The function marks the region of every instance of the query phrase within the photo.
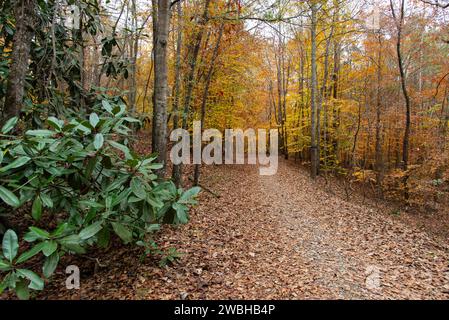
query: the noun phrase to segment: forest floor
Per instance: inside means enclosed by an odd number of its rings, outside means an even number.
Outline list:
[[[402,219],[400,215],[393,215],[388,207],[358,200],[345,201],[332,186],[325,187],[322,181],[313,182],[305,171],[293,163],[281,160],[277,176],[260,176],[255,166],[211,166],[204,169],[202,183],[219,196],[206,192],[202,193],[199,206],[192,210],[191,221],[187,225],[178,227],[166,226],[156,239],[163,249],[173,247],[184,254],[178,263],[162,268],[158,267],[156,259],[151,257],[140,263],[138,250],[124,247],[113,248],[96,262],[84,259],[81,267],[81,289],[75,291],[65,290],[65,270],[59,270],[54,280],[38,299],[449,299],[449,248],[447,239],[430,234]]]

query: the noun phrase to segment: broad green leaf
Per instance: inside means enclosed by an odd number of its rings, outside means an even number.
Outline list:
[[[53,254],[47,257],[44,263],[43,268],[43,272],[44,276],[48,279],[53,274],[56,269],[59,262],[59,256],[58,252],[54,252]]]
[[[113,222],[111,223],[115,232],[123,241],[126,244],[130,243],[133,239],[132,232],[126,227],[122,224],[117,222]]]
[[[67,244],[77,244],[77,245],[81,244],[82,241],[78,234],[73,234],[68,236],[67,236],[58,240],[60,244],[64,245]]]
[[[43,290],[44,286],[44,282],[37,274],[30,270],[24,269],[17,269],[17,273],[18,275],[26,278],[31,281],[29,287],[30,288],[36,290]]]
[[[112,140],[108,140],[108,143],[113,147],[123,152],[128,159],[130,156],[130,152],[129,148],[122,144],[116,142]]]
[[[139,198],[143,200],[144,199],[146,199],[147,194],[144,186],[140,179],[136,177],[134,177],[131,181],[130,185],[131,187],[132,192]]]
[[[29,288],[28,288],[26,280],[22,279],[21,280],[17,282],[15,290],[17,297],[21,300],[29,300],[30,296]]]
[[[154,163],[156,164],[151,164],[147,166],[148,169],[153,170],[158,170],[164,167],[163,166],[162,164]]]
[[[109,101],[105,100],[102,100],[102,105],[105,110],[112,114],[113,113],[112,110],[112,106],[110,105]]]
[[[67,222],[60,224],[51,234],[52,237],[56,237],[61,236],[68,227],[69,226]]]
[[[48,124],[52,127],[57,130],[61,130],[64,124],[64,121],[62,120],[57,119],[57,118],[52,116],[47,119]]]
[[[85,228],[79,233],[79,237],[83,240],[86,240],[94,236],[102,229],[103,221],[98,221]]]
[[[49,130],[42,129],[40,130],[28,130],[25,134],[30,136],[43,137],[48,137],[52,136],[56,134],[56,132]]]
[[[188,221],[188,216],[187,212],[188,208],[182,204],[176,203],[172,206],[176,211],[176,216],[180,223],[182,224],[186,224]]]
[[[42,251],[46,257],[50,256],[51,255],[56,251],[58,246],[57,242],[56,242],[52,240],[49,240],[44,242],[44,247],[43,245]]]
[[[20,167],[24,165],[29,161],[32,159],[26,156],[23,156],[16,159],[12,162],[4,167],[0,168],[0,173],[6,172],[6,171]]]
[[[9,132],[14,128],[18,121],[18,117],[16,116],[17,117],[10,118],[4,125],[1,130],[1,131],[3,134],[7,134]]]
[[[9,229],[4,235],[2,243],[3,256],[11,263],[16,256],[18,251],[19,246],[18,242],[18,238],[16,234],[13,230]]]
[[[106,227],[105,227],[97,234],[98,240],[98,242],[97,243],[100,248],[107,248],[108,244],[109,246],[110,238],[110,232],[108,228]]]
[[[83,205],[89,208],[104,208],[104,205],[100,203],[90,200],[82,200],[84,201],[80,201],[79,204]]]
[[[53,206],[53,201],[49,194],[44,193],[40,193],[40,197],[44,206],[48,208],[52,208]]]
[[[20,204],[20,202],[18,198],[10,191],[4,187],[2,186],[0,186],[0,197],[4,202],[10,206],[14,207],[18,207]]]
[[[94,143],[93,143],[96,150],[97,150],[101,149],[104,143],[104,139],[103,134],[99,133],[98,132],[95,136],[94,141]]]
[[[0,296],[6,288],[10,287],[14,288],[16,283],[16,279],[15,274],[14,272],[10,272],[4,277],[3,281],[0,282]]]
[[[16,262],[16,264],[19,264],[24,262],[30,259],[41,251],[45,244],[46,243],[42,242],[33,247],[33,248],[27,251],[20,255]]]
[[[198,195],[201,190],[201,188],[199,187],[193,187],[182,194],[178,202],[181,203],[187,203],[187,204],[191,203],[195,203],[194,198]]]
[[[99,122],[100,120],[97,114],[96,113],[92,113],[89,117],[89,121],[93,128],[95,128]]]
[[[0,271],[5,272],[10,270],[11,268],[11,267],[9,263],[5,261],[0,258]]]
[[[64,248],[68,251],[69,251],[73,252],[77,254],[82,254],[86,253],[85,247],[84,249],[81,245],[80,245],[72,243],[64,243],[66,244],[62,244]]]
[[[36,227],[29,227],[31,233],[32,233],[39,239],[48,239],[50,238],[50,234],[46,231]]]
[[[146,229],[148,232],[152,232],[159,231],[160,229],[160,225],[158,224],[152,224],[148,226],[147,225]]]
[[[41,217],[42,213],[42,202],[40,198],[40,196],[37,196],[34,201],[32,207],[32,218],[33,216],[34,220],[39,221]]]
[[[156,208],[160,208],[164,205],[162,201],[156,197],[151,196],[150,193],[146,199],[149,204],[153,207]]]

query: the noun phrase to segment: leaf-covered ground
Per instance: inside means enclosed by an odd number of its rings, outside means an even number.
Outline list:
[[[81,289],[77,291],[65,290],[65,270],[60,270],[47,291],[38,297],[42,299],[289,299],[392,299],[449,299],[448,248],[446,240],[431,235],[393,215],[385,208],[345,201],[334,192],[324,191],[323,183],[311,181],[306,172],[290,163],[282,161],[277,175],[269,177],[259,176],[257,168],[249,166],[218,166],[206,168],[202,182],[220,197],[204,191],[199,207],[193,209],[191,223],[180,227],[165,227],[158,237],[159,243],[165,248],[175,247],[184,254],[179,263],[165,268],[158,268],[156,259],[151,257],[140,263],[138,250],[120,247],[111,249],[96,261],[85,257],[65,264],[81,262]]]

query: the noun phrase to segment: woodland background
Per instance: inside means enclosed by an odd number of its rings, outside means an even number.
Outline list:
[[[113,230],[125,243],[138,241],[150,251],[154,244],[141,241],[159,222],[186,223],[188,208],[200,189],[178,190],[180,186],[191,186],[182,165],[172,166],[167,159],[169,133],[176,128],[191,129],[193,121],[200,120],[204,128],[215,128],[223,131],[228,128],[279,128],[281,156],[300,163],[308,168],[313,179],[321,175],[326,182],[333,176],[340,178],[348,198],[361,184],[376,197],[389,199],[424,212],[447,212],[449,201],[449,43],[448,3],[443,0],[392,0],[386,1],[294,0],[155,0],[149,1],[127,0],[3,0],[0,5],[0,107],[2,111],[1,196],[3,209],[3,231],[16,226],[25,229],[37,221],[41,227],[48,222],[56,228],[61,220],[52,215],[40,221],[45,210],[68,212],[72,233],[78,236],[75,247],[59,242],[61,234],[33,236],[47,243],[28,254],[33,257],[53,240],[63,252],[80,251],[99,239],[99,235]],[[60,184],[85,200],[84,207],[71,204],[50,178],[50,174],[61,178]],[[24,287],[23,279],[28,279],[31,289],[40,288],[34,275],[19,272],[16,279],[3,282],[4,287]],[[119,206],[117,220],[95,215],[112,204]],[[46,255],[47,274],[59,260],[52,244]],[[129,210],[143,223],[138,228],[120,214]],[[115,180],[122,182],[116,189],[120,201],[107,200]],[[151,145],[151,149],[141,157],[132,145]],[[200,166],[195,166],[192,179],[194,185],[200,185]],[[150,199],[138,191],[143,186],[148,193],[163,192]],[[121,201],[127,201],[143,207],[126,208]],[[141,210],[153,213],[153,218],[141,218]],[[89,205],[100,209],[86,218]],[[14,247],[4,259],[15,260]],[[81,149],[76,155],[69,152],[74,144]],[[17,237],[9,233],[8,243],[17,243]],[[99,190],[105,195],[102,200],[93,194]],[[36,175],[41,184],[27,182]],[[24,213],[29,218],[24,227],[21,218]],[[12,266],[4,261],[3,268],[8,272]],[[123,193],[125,189],[133,189],[133,195]],[[174,182],[159,182],[170,176]],[[175,216],[166,217],[173,208]],[[53,170],[44,164],[50,160]],[[64,159],[54,158],[60,152]],[[125,171],[132,175],[121,178]]]

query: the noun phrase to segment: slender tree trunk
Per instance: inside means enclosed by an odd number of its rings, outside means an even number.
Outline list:
[[[154,100],[153,123],[153,152],[158,152],[158,157],[157,161],[163,165],[162,169],[158,171],[158,176],[163,177],[166,171],[167,141],[167,105],[168,81],[167,77],[168,73],[167,56],[167,47],[170,19],[170,0],[158,0],[156,31],[155,37],[154,64],[155,73],[154,82]]]
[[[173,129],[179,128],[179,106],[181,83],[181,60],[182,38],[182,7],[181,2],[177,2],[177,8],[178,22],[177,31],[176,52],[175,75],[174,91],[173,112]],[[175,184],[179,187],[181,182],[180,170],[180,166],[173,166],[172,177]]]
[[[318,157],[317,132],[317,57],[316,59],[317,51],[317,38],[316,34],[317,28],[317,5],[314,3],[312,3],[311,8],[311,74],[311,140],[311,150],[310,154],[311,160],[311,178],[316,179],[318,171],[319,161]]]
[[[377,79],[376,102],[376,141],[375,150],[376,172],[376,181],[379,192],[381,193],[382,189],[383,171],[384,170],[383,166],[382,143],[381,131],[382,125],[381,121],[382,105],[381,87],[382,79],[382,37],[380,33],[378,35],[378,50],[377,73]]]
[[[16,22],[16,30],[13,39],[13,47],[11,55],[11,62],[4,106],[2,124],[12,117],[19,115],[22,108],[25,91],[25,81],[29,66],[30,52],[32,39],[34,35],[35,21],[36,0],[22,0],[16,2],[14,9],[14,14]]]
[[[190,46],[188,54],[188,61],[189,67],[185,82],[186,88],[184,103],[182,123],[182,128],[187,130],[188,124],[188,115],[190,110],[190,106],[192,98],[195,81],[195,76],[197,61],[198,56],[204,32],[204,28],[208,21],[208,15],[210,0],[205,0],[205,2],[203,14],[198,24],[198,30],[194,38],[192,46]],[[173,170],[179,170],[179,175],[182,181],[182,164],[180,164]]]
[[[406,81],[406,77],[403,58],[402,53],[401,45],[405,14],[405,0],[400,0],[400,10],[398,18],[393,5],[393,0],[390,0],[390,5],[393,17],[395,21],[397,29],[397,35],[396,50],[397,56],[400,75],[402,92],[405,100],[406,108],[406,112],[405,129],[402,148],[402,166],[404,171],[408,171],[409,159],[409,143],[410,137],[411,115],[411,103],[409,95],[407,89]],[[404,193],[404,197],[407,202],[409,198],[408,183],[408,179],[410,175],[406,174],[403,179]]]
[[[403,169],[406,170],[408,169],[409,159],[409,144],[410,136],[411,114],[411,104],[410,97],[408,93],[406,82],[406,77],[404,65],[404,61],[402,55],[402,36],[404,23],[405,13],[405,0],[400,0],[400,8],[399,17],[398,17],[394,8],[393,2],[394,1],[390,0],[390,4],[393,16],[394,17],[397,29],[397,35],[396,50],[397,56],[400,75],[402,92],[405,100],[406,108],[406,114],[405,129],[403,141],[403,152],[402,161]]]
[[[136,101],[137,91],[137,59],[139,43],[138,24],[136,2],[136,0],[132,0],[131,6],[133,26],[133,32],[131,35],[130,43],[131,59],[131,72],[129,94],[129,103],[133,114],[137,111]]]
[[[219,50],[224,29],[224,22],[222,22],[220,26],[219,32],[216,44],[214,50],[209,69],[207,74],[206,81],[203,93],[201,109],[201,129],[204,130],[205,119],[207,100],[215,64],[219,53]],[[194,185],[199,186],[200,170],[201,165],[197,164],[196,163],[194,171]]]

